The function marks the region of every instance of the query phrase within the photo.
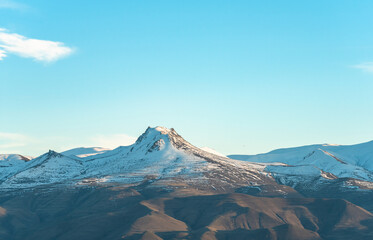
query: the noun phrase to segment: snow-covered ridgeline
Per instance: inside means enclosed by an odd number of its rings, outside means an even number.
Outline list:
[[[304,146],[300,147],[275,150],[264,154],[252,155],[230,155],[229,157],[236,159],[252,162],[269,164],[265,169],[265,170],[278,175],[306,176],[315,177],[320,176],[326,178],[334,177],[343,178],[353,178],[368,181],[373,181],[373,141],[355,145],[344,146],[342,145],[332,145],[328,144]],[[282,163],[282,166],[273,166],[272,163]]]
[[[137,140],[133,145],[127,146],[122,146],[112,150],[93,148],[82,148],[74,149],[60,153],[52,151],[21,165],[23,166],[8,174],[3,174],[0,187],[7,188],[30,187],[42,184],[83,181],[89,179],[99,182],[127,182],[140,181],[147,177],[151,176],[157,179],[181,178],[188,179],[188,181],[203,181],[206,177],[206,173],[224,171],[236,178],[241,175],[258,177],[253,175],[259,175],[264,166],[230,159],[229,158],[199,149],[183,139],[174,129],[169,129],[162,127],[151,128],[149,127]],[[247,182],[247,179],[242,179],[243,182]]]
[[[139,182],[149,177],[164,181],[168,179],[183,179],[190,182],[199,182],[208,181],[229,186],[259,185],[273,181],[272,176],[284,184],[287,180],[294,181],[302,181],[307,178],[312,179],[318,178],[326,181],[341,178],[352,178],[365,181],[373,181],[373,157],[373,142],[350,146],[326,145],[314,145],[295,148],[275,150],[266,154],[252,155],[233,155],[234,160],[209,149],[203,149],[196,147],[181,137],[175,130],[162,127],[149,128],[138,139],[132,146],[122,146],[112,150],[100,148],[78,148],[59,153],[51,151],[29,161],[25,157],[0,155],[0,188],[34,187],[41,184],[93,182],[124,182],[128,183]]]

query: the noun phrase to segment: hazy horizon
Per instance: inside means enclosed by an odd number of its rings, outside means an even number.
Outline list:
[[[94,148],[98,147],[110,149],[114,149],[121,146],[128,146],[134,144],[136,140],[142,133],[141,133],[136,137],[129,136],[125,134],[116,134],[104,136],[102,135],[95,135],[91,138],[86,138],[84,144],[65,142],[50,148],[46,148],[37,152],[35,150],[33,154],[29,154],[34,151],[27,152],[18,151],[10,152],[4,152],[0,153],[1,154],[20,154],[28,156],[35,157],[39,156],[45,153],[50,150],[61,152],[77,148]],[[235,152],[227,153],[221,152],[216,149],[209,146],[202,146],[198,145],[197,147],[202,148],[209,148],[225,155],[241,155],[239,154],[248,155],[253,155],[265,153],[278,149],[298,147],[310,145],[325,144],[329,145],[344,146],[353,145],[371,142],[372,140],[369,141],[343,144],[335,143],[329,143],[325,142],[313,143],[301,145],[281,146],[270,148],[262,152]],[[35,142],[29,145],[33,146],[37,144],[43,146],[47,144],[40,142]],[[25,149],[29,148],[31,146],[27,146]],[[60,137],[59,141],[62,141]]]

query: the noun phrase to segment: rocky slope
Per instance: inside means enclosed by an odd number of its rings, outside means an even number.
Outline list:
[[[373,235],[373,218],[372,214],[361,208],[344,200],[336,199],[274,198],[258,197],[235,193],[221,194],[202,192],[190,189],[175,189],[171,192],[162,190],[158,188],[148,188],[144,185],[131,187],[125,186],[86,188],[76,188],[52,189],[39,186],[32,191],[8,193],[0,195],[0,239],[15,240],[21,239],[36,240],[45,240],[56,239],[60,240],[75,239],[87,240],[98,239],[102,240],[123,239],[246,239],[278,240],[353,239],[371,239]]]

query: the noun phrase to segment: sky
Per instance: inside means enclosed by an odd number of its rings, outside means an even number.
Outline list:
[[[157,0],[139,1],[133,0],[91,1],[0,0],[0,153],[16,153],[37,156],[51,149],[61,151],[74,147],[89,146],[113,147],[130,144],[149,126],[172,127],[187,140],[199,147],[207,146],[225,154],[256,154],[279,148],[319,143],[354,144],[373,140],[373,1],[318,0],[312,1],[259,1],[235,0],[193,1]]]

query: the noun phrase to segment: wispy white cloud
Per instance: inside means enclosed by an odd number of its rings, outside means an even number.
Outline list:
[[[52,62],[69,55],[72,54],[73,50],[72,48],[66,47],[64,43],[45,40],[34,39],[28,38],[18,34],[10,33],[5,29],[0,28],[0,60],[4,59],[8,54],[15,54],[22,57],[27,58],[31,58],[39,61],[46,62]]]
[[[6,52],[2,50],[0,50],[0,60],[4,60],[2,59],[6,57]]]
[[[0,10],[1,8],[8,9],[15,9],[22,10],[26,8],[27,8],[26,5],[9,0],[0,0]]]
[[[10,133],[0,132],[0,153],[8,152],[16,149],[17,148],[23,147],[30,143],[32,140],[32,138],[28,137],[28,136],[16,133]]]
[[[38,136],[40,137],[26,135],[15,133],[0,132],[0,154],[9,154],[13,153],[22,154],[35,157],[40,155],[51,149],[59,152],[78,147],[101,147],[113,149],[119,146],[125,146],[133,144],[136,140],[136,138],[125,134],[103,134],[86,136],[81,138],[78,138],[70,136]]]
[[[372,73],[373,73],[373,62],[363,62],[365,63],[358,64],[353,66],[354,68],[359,69],[365,72]]]

